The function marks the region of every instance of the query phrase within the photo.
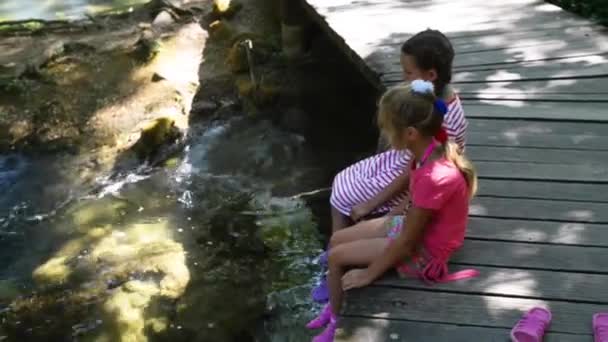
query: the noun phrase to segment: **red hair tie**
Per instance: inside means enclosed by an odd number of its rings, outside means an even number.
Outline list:
[[[446,130],[442,127],[439,131],[435,136],[434,138],[443,145],[447,143],[448,139],[448,135]]]

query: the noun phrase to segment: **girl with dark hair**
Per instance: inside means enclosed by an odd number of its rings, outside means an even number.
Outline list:
[[[353,164],[336,175],[332,187],[331,199],[332,232],[336,232],[362,219],[371,216],[397,215],[403,213],[407,205],[407,186],[409,179],[408,167],[413,156],[408,150],[391,149]],[[404,81],[409,82],[418,79],[432,82],[436,95],[447,104],[447,112],[443,121],[444,134],[459,147],[460,151],[464,151],[467,122],[459,99],[450,86],[454,53],[453,47],[447,37],[438,31],[429,29],[416,34],[405,42],[401,49],[401,63]],[[318,302],[326,302],[328,295],[325,278],[313,291],[313,299]],[[321,257],[321,263],[326,263],[326,252]]]

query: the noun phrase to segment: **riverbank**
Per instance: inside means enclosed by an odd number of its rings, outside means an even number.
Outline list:
[[[226,17],[214,12],[211,2],[177,18],[167,11],[173,23],[156,29],[154,22],[164,11],[142,17],[136,12],[127,16],[128,30],[115,23],[96,33],[104,44],[124,45],[132,48],[106,51],[84,45],[63,44],[63,52],[38,68],[42,76],[57,69],[53,83],[23,75],[16,78],[38,86],[24,89],[27,96],[3,98],[3,105],[16,108],[7,124],[30,120],[41,125],[10,144],[0,159],[0,181],[5,184],[0,221],[2,323],[0,335],[10,341],[64,340],[97,341],[200,341],[301,340],[310,337],[302,325],[312,314],[308,295],[317,271],[313,258],[318,254],[327,218],[327,202],[299,194],[327,186],[337,170],[375,148],[372,90],[323,36],[312,31],[306,44],[310,52],[297,61],[286,60],[281,52],[280,27],[275,7],[255,0],[241,2],[238,11]],[[24,115],[28,107],[39,111],[44,99],[58,101],[50,114]],[[245,50],[239,44],[249,39],[253,42],[253,81]],[[155,56],[144,63],[132,61],[142,44]],[[157,30],[161,45],[157,50],[147,32]],[[100,102],[92,111],[80,105]],[[22,53],[34,51],[23,46]],[[127,36],[113,35],[124,30]]]

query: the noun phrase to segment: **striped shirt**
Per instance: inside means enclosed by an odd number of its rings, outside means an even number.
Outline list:
[[[349,216],[353,206],[367,201],[374,197],[390,184],[400,175],[407,170],[412,157],[410,151],[391,149],[385,152],[380,153],[358,162],[338,173],[334,179],[330,201],[331,205],[343,214]],[[463,151],[465,147],[467,123],[460,99],[456,95],[448,105],[448,111],[445,116],[443,126],[446,130],[450,140],[458,144]],[[381,214],[387,212],[406,198],[407,189],[405,188],[403,193],[383,204],[374,210],[373,214]]]

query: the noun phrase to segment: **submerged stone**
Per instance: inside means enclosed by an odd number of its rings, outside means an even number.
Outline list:
[[[158,118],[151,122],[145,127],[143,128],[139,139],[132,149],[136,154],[140,160],[144,160],[152,158],[158,154],[161,148],[175,143],[183,134],[176,126],[174,120],[170,118]]]

